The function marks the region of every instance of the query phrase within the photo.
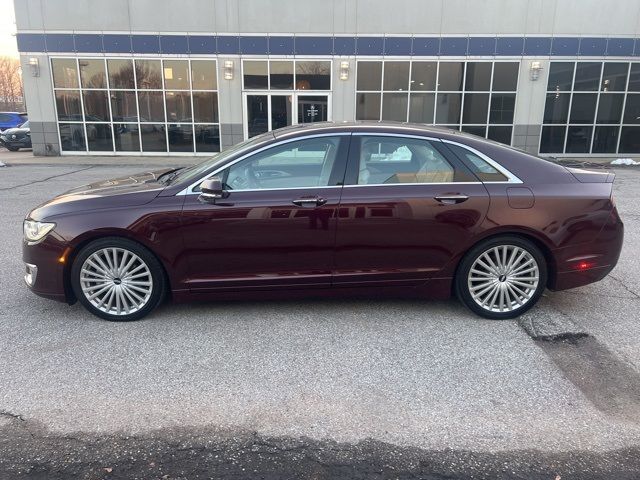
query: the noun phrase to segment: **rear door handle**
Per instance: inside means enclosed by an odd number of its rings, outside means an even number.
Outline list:
[[[321,206],[327,203],[327,200],[321,197],[303,197],[292,201],[293,204],[306,208],[312,208],[316,207]]]
[[[457,204],[466,201],[469,197],[465,195],[461,194],[445,194],[443,195],[439,195],[434,197],[434,199],[443,204],[448,205]]]

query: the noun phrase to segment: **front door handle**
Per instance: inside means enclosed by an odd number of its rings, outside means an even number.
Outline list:
[[[443,204],[448,205],[457,204],[466,201],[469,197],[465,195],[461,194],[445,194],[443,195],[439,195],[434,197],[434,199]]]
[[[327,200],[321,197],[314,196],[316,197],[304,197],[293,200],[292,203],[299,206],[306,208],[312,208],[316,207],[321,206],[327,203]]]

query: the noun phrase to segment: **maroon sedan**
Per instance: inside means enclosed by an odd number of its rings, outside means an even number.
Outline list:
[[[603,279],[617,263],[623,240],[623,227],[612,197],[613,173],[573,170],[484,139],[451,131],[406,124],[329,123],[286,128],[256,137],[193,167],[155,172],[83,186],[65,193],[31,211],[25,220],[23,257],[26,264],[26,283],[38,295],[70,303],[79,300],[91,313],[108,320],[136,320],[148,314],[168,295],[175,301],[273,295],[387,293],[446,299],[452,292],[471,310],[486,318],[503,319],[516,317],[534,305],[545,289],[564,290]]]

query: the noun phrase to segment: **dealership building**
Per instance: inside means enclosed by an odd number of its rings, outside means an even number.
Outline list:
[[[260,133],[288,125],[323,121],[386,120],[439,125],[481,135],[543,156],[640,156],[640,1],[620,0],[609,6],[597,0],[202,0],[15,0],[17,32],[34,155],[209,155]]]

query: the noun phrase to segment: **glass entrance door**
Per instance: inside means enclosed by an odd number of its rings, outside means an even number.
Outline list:
[[[245,139],[273,130],[294,124],[307,123],[326,121],[330,119],[329,106],[329,95],[314,95],[291,93],[282,94],[262,93],[251,94],[245,93],[245,121],[244,127]]]

